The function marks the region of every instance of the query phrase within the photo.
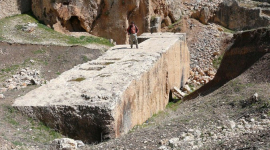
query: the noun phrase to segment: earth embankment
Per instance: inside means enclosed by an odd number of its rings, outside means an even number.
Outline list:
[[[61,46],[49,45],[27,44],[18,44],[14,43],[0,42],[0,64],[1,74],[8,76],[12,71],[16,71],[16,69],[26,67],[30,67],[30,68],[34,67],[36,69],[41,70],[41,74],[48,80],[52,79],[56,77],[63,72],[70,69],[74,66],[90,60],[96,59],[103,54],[103,50],[93,49],[89,49],[85,47],[79,46]]]
[[[221,63],[216,75],[214,79],[193,93],[186,97],[186,99],[190,99],[196,97],[200,95],[204,95],[208,94],[212,92],[227,82],[243,73],[246,70],[262,57],[270,52],[270,28],[261,28],[254,30],[250,31],[242,32],[235,34],[233,38],[234,42],[226,51],[224,55]],[[262,71],[262,73],[257,74],[267,74],[268,69]]]

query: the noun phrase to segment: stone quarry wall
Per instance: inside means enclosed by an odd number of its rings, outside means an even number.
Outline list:
[[[187,81],[189,72],[189,53],[185,39],[185,34],[173,34],[169,33],[162,35],[160,34],[150,38],[139,45],[139,49],[130,49],[128,45],[118,45],[110,49],[102,56],[96,60],[83,64],[77,66],[72,69],[61,74],[58,78],[51,80],[48,84],[30,92],[24,96],[17,99],[13,106],[28,116],[36,118],[40,120],[50,127],[60,132],[73,138],[89,142],[99,142],[103,140],[118,137],[126,133],[136,125],[141,124],[154,114],[164,110],[169,100],[170,89],[174,87],[179,87]]]
[[[41,21],[55,29],[57,31],[66,33],[76,31],[86,31],[92,34],[103,37],[107,38],[112,39],[119,44],[128,43],[128,36],[125,30],[128,28],[129,22],[134,21],[139,28],[140,32],[139,35],[144,32],[149,32],[151,25],[151,21],[155,17],[160,17],[159,25],[164,19],[168,22],[173,22],[179,19],[181,15],[181,9],[175,9],[176,6],[180,6],[180,2],[175,0],[165,1],[167,0],[117,0],[119,1],[111,0],[69,0],[68,2],[65,0],[55,0],[54,2],[47,0],[32,0],[32,10],[35,16]]]
[[[186,46],[184,42],[177,41],[172,45],[167,52],[162,55],[152,68],[143,74],[139,80],[133,80],[129,86],[123,94],[121,98],[121,104],[117,106],[116,113],[117,118],[116,122],[117,132],[117,136],[128,132],[131,128],[144,122],[150,117],[160,111],[164,110],[169,100],[169,93],[172,87],[181,87],[181,79],[184,83],[187,81],[189,69],[189,54]]]
[[[227,0],[220,4],[219,8],[213,18],[213,21],[229,29],[234,30],[247,30],[256,28],[261,27],[265,27],[269,26],[270,22],[270,16],[264,15],[262,15],[262,9],[258,7],[252,8],[245,7],[239,6],[238,2],[235,0]]]
[[[31,0],[0,0],[0,19],[10,16],[18,14],[21,14],[27,12],[31,10]]]

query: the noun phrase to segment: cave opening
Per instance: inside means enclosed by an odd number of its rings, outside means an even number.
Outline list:
[[[81,25],[81,23],[78,17],[77,16],[73,16],[67,21],[66,21],[65,25],[66,29],[70,31],[71,32],[86,32],[86,31]]]

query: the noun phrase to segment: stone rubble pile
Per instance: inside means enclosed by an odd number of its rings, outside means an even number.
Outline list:
[[[0,89],[0,93],[3,93],[7,91],[8,90],[18,89],[25,88],[30,85],[41,85],[46,83],[46,81],[40,77],[40,71],[33,69],[35,70],[33,70],[29,68],[23,68],[25,69],[21,69],[17,74],[12,76],[13,77],[8,79],[3,83],[3,87],[1,88]]]
[[[85,145],[82,141],[78,140],[74,140],[69,138],[63,138],[61,139],[56,139],[51,142],[50,146],[50,150],[75,150],[79,148],[84,147]]]
[[[29,33],[34,31],[37,26],[37,23],[32,23],[28,22],[28,23],[22,26],[22,31],[29,32]]]
[[[215,12],[213,11],[217,10],[219,4],[223,2],[223,0],[197,0],[190,2],[191,3],[185,2],[183,3],[189,11],[200,11],[202,8],[207,7],[208,7],[211,12]]]
[[[260,119],[259,118],[257,122],[254,118],[252,118],[248,120],[244,118],[238,120],[238,122],[233,122],[235,121],[229,120],[227,121],[224,126],[216,126],[214,125],[202,130],[196,129],[189,129],[187,132],[183,132],[179,137],[175,137],[170,139],[164,139],[159,142],[161,146],[157,149],[162,150],[187,149],[198,149],[208,146],[206,145],[211,145],[211,143],[216,143],[221,142],[225,144],[231,140],[233,140],[233,138],[238,137],[241,135],[252,134],[267,131],[265,130],[269,129],[270,123],[269,117],[265,114],[263,114]]]
[[[84,147],[85,145],[82,141],[78,140],[74,140],[69,138],[63,138],[61,139],[56,139],[51,142],[50,146],[50,150],[75,150],[79,148]]]
[[[197,34],[197,41],[189,45],[190,54],[191,60],[190,59],[191,65],[190,75],[186,84],[181,90],[187,94],[191,92],[198,87],[207,83],[213,79],[217,71],[213,66],[213,60],[218,58],[220,54],[220,43],[223,32],[222,28],[218,27],[214,24],[210,24],[206,26],[204,25],[199,26],[203,28],[203,30]]]

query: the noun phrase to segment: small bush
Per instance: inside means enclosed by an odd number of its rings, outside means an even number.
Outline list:
[[[220,55],[220,56],[214,59],[212,63],[213,63],[213,67],[216,69],[218,69],[220,66],[221,62],[223,58],[223,55]]]

